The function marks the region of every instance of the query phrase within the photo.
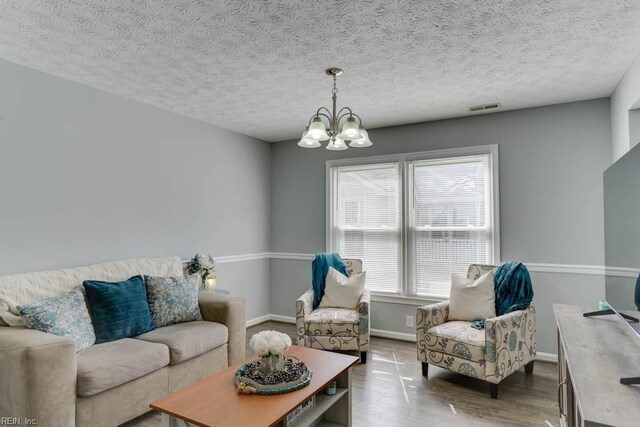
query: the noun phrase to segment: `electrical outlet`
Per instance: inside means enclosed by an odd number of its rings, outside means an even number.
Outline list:
[[[406,316],[406,327],[413,327],[415,326],[414,317],[412,316]]]

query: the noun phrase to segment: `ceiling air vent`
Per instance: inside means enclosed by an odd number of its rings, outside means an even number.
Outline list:
[[[494,103],[492,104],[478,105],[470,107],[467,109],[471,112],[481,111],[499,108],[501,107],[501,103]]]

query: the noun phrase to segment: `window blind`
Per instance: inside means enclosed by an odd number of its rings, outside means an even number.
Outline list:
[[[367,287],[373,291],[392,293],[400,293],[401,213],[400,207],[401,201],[400,168],[398,163],[359,166],[335,167],[331,169],[331,205],[332,215],[331,234],[332,250],[339,253],[345,258],[361,258],[367,274]]]
[[[408,231],[408,293],[413,294],[447,297],[450,293],[451,273],[466,274],[469,264],[474,263],[489,264],[493,262],[492,191],[489,154],[474,156],[409,162],[407,166],[409,194]]]

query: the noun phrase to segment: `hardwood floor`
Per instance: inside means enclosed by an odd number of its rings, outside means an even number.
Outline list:
[[[525,376],[524,369],[511,375],[500,384],[499,399],[491,399],[489,395],[489,384],[430,365],[428,379],[421,375],[421,366],[416,357],[416,348],[414,343],[372,337],[367,364],[353,367],[353,426],[421,426],[426,425],[449,426],[548,426],[547,421],[553,426],[558,426],[557,383],[557,364],[536,362],[533,375]],[[260,330],[272,329],[284,332],[295,338],[295,325],[277,322],[267,322],[247,329],[247,339]],[[248,355],[250,350],[247,344]]]
[[[557,383],[557,365],[549,363],[536,362],[533,375],[525,376],[523,369],[511,375],[500,384],[499,399],[491,399],[489,395],[489,384],[433,366],[429,366],[429,378],[424,378],[421,373],[421,365],[416,358],[416,348],[414,343],[372,337],[367,364],[358,364],[353,369],[353,423],[355,427],[375,426],[394,427],[434,425],[439,426],[558,426]],[[251,354],[248,341],[257,331],[272,329],[284,332],[295,338],[295,327],[291,324],[276,322],[266,322],[247,329],[247,354]],[[157,414],[148,414],[126,425],[141,427],[158,427],[160,422]]]

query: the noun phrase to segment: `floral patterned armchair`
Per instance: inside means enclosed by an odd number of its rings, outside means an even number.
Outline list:
[[[370,291],[365,287],[357,309],[335,308],[312,308],[314,294],[312,289],[306,291],[296,302],[296,318],[297,340],[298,345],[313,348],[325,350],[355,350],[360,351],[362,364],[366,363],[370,332],[369,326]],[[362,272],[362,261],[357,259],[343,259],[347,266],[348,275],[356,274]]]
[[[417,308],[417,359],[422,362],[422,374],[427,377],[429,363],[434,365],[490,382],[491,398],[498,398],[498,384],[509,375],[524,366],[526,374],[532,374],[534,361],[536,354],[536,315],[533,305],[526,309],[505,314],[485,321],[485,328],[481,330],[471,328],[471,322],[461,321],[448,321],[449,307],[448,301],[438,303]],[[471,265],[466,277],[475,280],[496,266]]]

